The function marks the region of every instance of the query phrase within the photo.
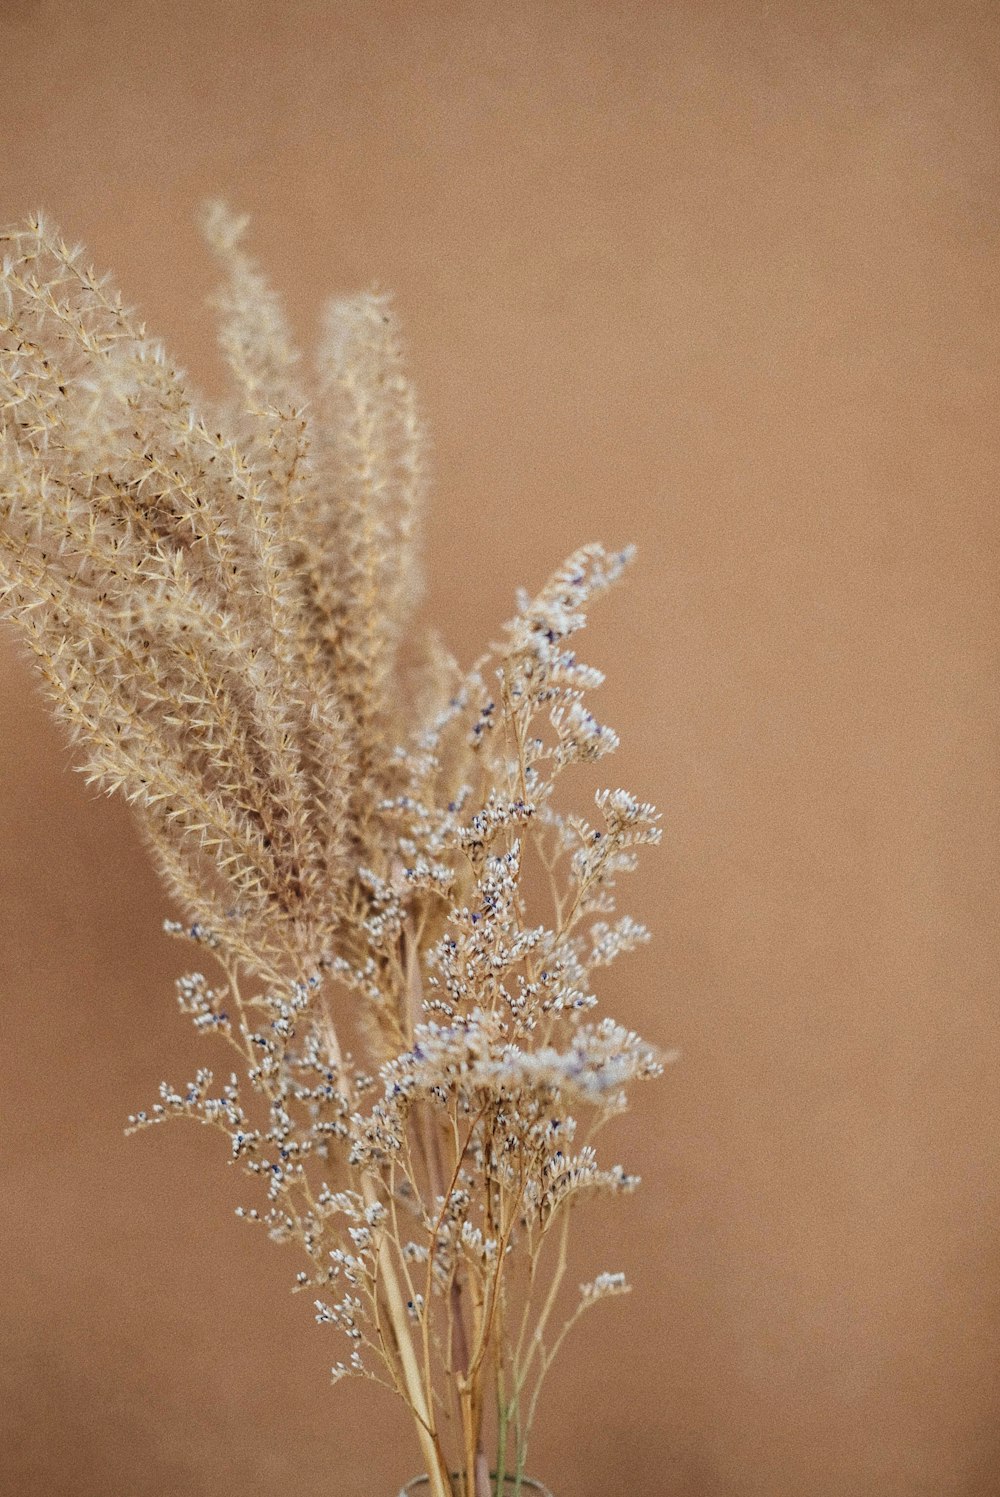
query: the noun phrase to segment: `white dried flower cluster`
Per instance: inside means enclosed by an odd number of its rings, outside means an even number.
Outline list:
[[[593,1133],[626,1105],[632,1083],[660,1074],[665,1056],[599,1010],[598,973],[649,936],[629,915],[614,917],[618,881],[661,834],[655,809],[621,789],[599,790],[590,821],[562,803],[562,776],[615,750],[618,736],[592,714],[588,697],[603,679],[572,648],[591,603],[619,579],[632,553],[585,546],[532,597],[523,594],[497,645],[466,673],[432,640],[407,670],[400,664],[420,583],[415,560],[424,448],[388,302],[371,294],[331,305],[317,370],[304,374],[276,298],[242,247],[243,224],[215,206],[205,224],[228,275],[216,299],[234,396],[209,416],[114,294],[39,222],[6,236],[0,369],[0,587],[94,776],[136,805],[186,921],[167,925],[220,963],[222,981],[194,971],[177,985],[181,1012],[237,1051],[240,1066],[218,1087],[207,1068],[129,1120],[134,1129],[182,1116],[225,1132],[231,1159],[261,1184],[259,1203],[239,1213],[306,1255],[294,1283],[350,1345],[332,1377],[365,1376],[397,1392],[411,1409],[435,1497],[452,1497],[457,1468],[465,1497],[488,1497],[482,1444],[487,1391],[498,1408],[497,1491],[509,1456],[522,1473],[530,1423],[549,1364],[582,1309],[627,1290],[622,1274],[599,1273],[559,1330],[571,1208],[589,1194],[632,1191],[637,1177],[598,1162]]]
[[[623,1295],[630,1292],[631,1287],[627,1282],[624,1274],[620,1272],[606,1272],[601,1274],[592,1282],[581,1286],[581,1297],[583,1301],[588,1302],[603,1298]]]

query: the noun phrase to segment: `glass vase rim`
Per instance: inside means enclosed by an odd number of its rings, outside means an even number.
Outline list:
[[[550,1490],[542,1483],[532,1477],[522,1476],[520,1480],[520,1491],[542,1497],[552,1497]],[[429,1487],[430,1479],[425,1473],[412,1478],[400,1489],[399,1497],[414,1497],[424,1487]],[[504,1476],[505,1497],[513,1497],[518,1478],[516,1472]],[[493,1471],[490,1475],[491,1484],[495,1484],[497,1473]],[[453,1480],[460,1480],[460,1473],[452,1473]]]

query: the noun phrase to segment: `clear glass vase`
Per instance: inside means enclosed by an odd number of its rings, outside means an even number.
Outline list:
[[[539,1482],[527,1477],[518,1478],[513,1475],[505,1477],[502,1490],[503,1497],[552,1497],[549,1489]],[[425,1475],[421,1475],[408,1482],[400,1491],[399,1497],[426,1497],[430,1490],[429,1478]],[[495,1474],[490,1477],[490,1491],[491,1497],[496,1493],[496,1478]],[[463,1490],[460,1478],[453,1478],[457,1492]]]

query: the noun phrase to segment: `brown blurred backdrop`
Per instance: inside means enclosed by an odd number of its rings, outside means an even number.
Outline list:
[[[994,3],[538,0],[123,3],[0,1],[0,220],[41,206],[118,281],[200,383],[219,380],[202,305],[212,274],[192,221],[201,197],[223,189],[255,216],[257,248],[307,337],[325,293],[377,282],[396,291],[437,453],[428,611],[467,658],[506,614],[513,595],[584,539],[637,540],[642,556],[631,586],[600,610],[588,656],[610,671],[602,706],[625,740],[611,776],[661,803],[668,835],[633,895],[657,940],[608,984],[608,1003],[684,1058],[618,1131],[618,1153],[647,1178],[639,1197],[586,1220],[579,1268],[628,1267],[638,1292],[587,1322],[554,1382],[532,1461],[561,1497],[982,1497],[1000,1491],[1000,1236],[997,949],[997,74],[1000,16]],[[122,1118],[205,1055],[176,1011],[171,981],[190,956],[158,932],[165,906],[123,808],[87,792],[4,635],[0,778],[3,1492],[22,1497],[388,1497],[418,1463],[400,1412],[363,1389],[326,1385],[340,1346],[287,1291],[297,1263],[232,1217],[243,1191],[215,1138],[178,1127],[124,1141]]]

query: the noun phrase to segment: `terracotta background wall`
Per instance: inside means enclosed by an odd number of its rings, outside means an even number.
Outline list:
[[[589,656],[611,671],[602,706],[625,740],[609,774],[661,803],[668,836],[633,899],[658,939],[609,983],[608,1002],[685,1058],[619,1130],[620,1153],[647,1181],[620,1213],[593,1212],[581,1237],[579,1268],[629,1267],[637,1294],[592,1318],[557,1375],[533,1462],[562,1497],[982,1497],[1000,1491],[1000,1004],[997,992],[997,9],[990,3],[556,3],[305,2],[113,4],[1,0],[0,219],[41,205],[119,281],[200,382],[219,378],[201,306],[212,276],[191,220],[202,195],[222,188],[255,215],[258,249],[306,335],[325,293],[377,281],[396,290],[437,452],[428,609],[465,656],[506,616],[514,589],[593,536],[641,545],[634,582],[601,610]],[[22,1497],[387,1497],[417,1463],[400,1414],[362,1389],[326,1386],[336,1342],[287,1291],[296,1264],[231,1216],[242,1191],[213,1137],[178,1128],[123,1141],[122,1118],[199,1054],[171,994],[187,954],[158,933],[165,907],[123,809],[86,791],[4,636],[0,768],[2,1236],[2,1490]]]

